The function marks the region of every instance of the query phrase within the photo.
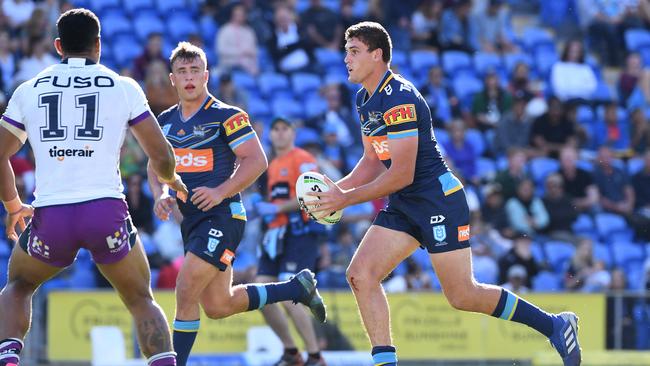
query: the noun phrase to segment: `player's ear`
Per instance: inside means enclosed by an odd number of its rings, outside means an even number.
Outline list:
[[[63,52],[61,44],[61,42],[60,38],[57,37],[54,41],[54,46],[56,51],[59,56],[63,57]]]
[[[171,83],[171,85],[175,87],[175,80],[174,75],[171,71],[169,74],[169,78]]]
[[[209,80],[209,71],[206,67],[206,70],[204,72],[204,81],[206,84]]]

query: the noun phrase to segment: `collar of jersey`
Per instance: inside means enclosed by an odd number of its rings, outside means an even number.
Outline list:
[[[83,64],[87,66],[90,65],[94,65],[97,63],[87,58],[81,58],[69,57],[71,58],[66,58],[61,61],[61,65],[62,64],[78,65],[82,63],[82,60],[86,62]]]
[[[363,105],[367,104],[376,94],[380,93],[382,89],[386,86],[389,80],[392,79],[392,75],[393,75],[390,69],[388,69],[382,78],[381,80],[376,87],[376,88],[372,95],[364,102],[361,104]],[[364,94],[365,92],[364,99],[367,94],[367,90],[364,89]]]
[[[211,103],[215,98],[209,93],[208,92],[207,96],[202,105],[196,112],[186,119],[183,116],[181,108],[181,104],[179,101],[177,110],[178,112],[180,121],[184,123],[190,120],[195,116],[202,110],[207,109],[208,103],[210,101],[209,105],[213,104]]]

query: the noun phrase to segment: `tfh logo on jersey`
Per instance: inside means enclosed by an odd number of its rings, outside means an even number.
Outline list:
[[[213,170],[213,156],[212,149],[196,149],[176,148],[174,149],[176,164],[176,168],[177,172],[182,173],[207,172]]]
[[[225,130],[227,136],[229,136],[243,128],[250,125],[249,118],[247,114],[243,112],[239,112],[228,119],[224,123]]]
[[[404,104],[393,107],[384,113],[384,120],[387,125],[395,125],[407,122],[411,122],[417,120],[416,112],[414,104]]]

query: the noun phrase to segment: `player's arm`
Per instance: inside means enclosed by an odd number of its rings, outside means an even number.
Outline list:
[[[8,215],[5,220],[7,237],[15,241],[18,239],[15,229],[17,223],[22,231],[25,229],[25,225],[24,218],[31,216],[32,212],[31,206],[23,204],[18,194],[15,183],[15,176],[9,160],[23,145],[23,141],[10,131],[11,126],[6,125],[8,122],[3,121],[0,125],[0,198]]]
[[[363,155],[354,168],[348,175],[337,182],[337,184],[342,190],[347,190],[364,185],[376,179],[382,173],[387,170],[381,161],[377,156],[371,143],[369,138],[365,136],[362,136],[362,141],[364,150]]]
[[[242,191],[255,182],[268,166],[267,158],[259,141],[255,133],[251,130],[249,135],[243,135],[242,138],[251,137],[240,143],[236,147],[232,147],[239,163],[231,178],[214,188],[204,187],[198,187],[193,190],[192,201],[199,209],[206,211],[219,204],[225,199],[233,196]]]

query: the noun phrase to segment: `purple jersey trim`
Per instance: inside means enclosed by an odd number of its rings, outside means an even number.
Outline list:
[[[149,110],[146,111],[134,118],[129,121],[128,123],[131,127],[142,121],[148,117],[152,115],[151,114]]]
[[[5,115],[3,115],[2,118],[3,119],[10,124],[24,131],[25,129],[25,125],[10,118]]]

